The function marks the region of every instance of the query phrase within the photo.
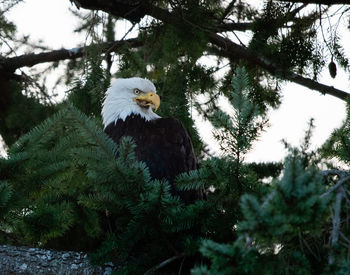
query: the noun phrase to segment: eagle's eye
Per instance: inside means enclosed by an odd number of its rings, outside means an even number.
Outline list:
[[[138,95],[142,93],[142,91],[136,88],[134,90],[134,94]]]

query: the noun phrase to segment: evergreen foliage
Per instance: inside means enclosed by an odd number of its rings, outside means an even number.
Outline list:
[[[56,111],[57,111],[57,107],[50,104],[42,104],[36,97],[29,97],[22,93],[22,87],[14,81],[10,81],[9,86],[12,90],[3,89],[3,101],[6,102],[5,106],[0,111],[1,118],[0,121],[0,129],[2,137],[7,145],[11,145],[19,138]]]
[[[240,205],[242,210],[243,217],[237,226],[237,239],[231,244],[222,244],[209,240],[203,241],[200,252],[211,260],[210,267],[198,267],[193,270],[193,274],[258,274],[279,274],[284,274],[288,271],[292,274],[316,274],[320,267],[315,265],[327,261],[327,248],[320,243],[321,237],[325,226],[324,221],[328,214],[329,197],[320,196],[325,192],[325,186],[321,175],[316,168],[304,168],[299,155],[291,155],[286,160],[282,178],[273,183],[266,194],[260,200],[256,195],[246,194],[242,196]],[[279,265],[283,266],[282,270]]]
[[[327,198],[320,198],[325,191],[325,187],[320,173],[315,169],[304,169],[300,157],[293,156],[286,159],[284,172],[281,180],[277,182],[276,186],[272,186],[273,190],[260,203],[255,196],[245,195],[242,198],[241,205],[244,216],[244,221],[240,223],[239,230],[246,233],[253,232],[260,235],[256,237],[262,240],[267,239],[269,244],[274,237],[279,241],[279,236],[288,235],[292,238],[297,236],[301,232],[312,232],[314,226],[319,232],[322,227],[322,221],[327,205]],[[282,240],[288,242],[288,238],[284,237]],[[263,227],[266,230],[256,230]]]
[[[289,10],[292,8],[290,3],[284,3],[272,1],[266,1],[263,14],[255,20],[253,29],[254,33],[253,39],[250,42],[250,48],[255,51],[260,53],[264,56],[268,57],[279,66],[284,69],[289,68],[296,71],[311,74],[316,78],[319,74],[325,62],[320,50],[314,42],[317,36],[317,32],[312,24],[312,20],[296,21],[292,28],[283,33],[279,30],[297,15]],[[312,19],[316,12],[312,11],[308,16]]]
[[[324,157],[333,158],[335,157],[339,160],[343,162],[348,166],[350,162],[350,142],[349,138],[350,128],[350,112],[349,101],[347,107],[347,116],[344,122],[341,127],[335,130],[331,135],[322,148],[321,151]]]
[[[110,75],[108,70],[103,67],[101,58],[99,58],[101,48],[100,50],[96,47],[90,47],[84,64],[84,69],[85,73],[83,75],[80,79],[76,79],[73,83],[72,88],[69,92],[68,96],[68,100],[71,102],[84,113],[90,116],[99,117],[101,112],[102,104],[105,93],[108,88],[110,84]]]
[[[163,269],[164,273],[173,270],[192,270],[192,274],[257,274],[270,274],[272,269],[277,274],[309,274],[326,270],[330,251],[322,240],[327,239],[330,213],[329,208],[333,197],[327,190],[323,176],[306,154],[310,139],[312,124],[307,132],[301,151],[292,149],[284,164],[281,178],[279,164],[250,164],[244,162],[244,157],[266,123],[265,117],[258,105],[249,98],[249,78],[245,68],[238,68],[232,81],[231,93],[227,96],[232,108],[228,113],[213,107],[207,116],[217,128],[216,137],[225,151],[224,157],[213,157],[202,161],[200,170],[180,175],[175,182],[180,190],[206,190],[206,199],[186,206],[179,198],[171,195],[169,185],[166,181],[152,180],[145,164],[136,161],[134,153],[135,144],[126,136],[118,147],[102,130],[101,126],[70,103],[63,104],[61,110],[20,138],[8,151],[8,157],[0,162],[1,237],[3,242],[47,247],[59,249],[83,250],[92,252],[91,261],[98,264],[114,260],[118,265],[120,274],[132,274],[155,270],[160,263],[172,259]],[[107,78],[99,77],[100,84],[91,94],[99,98]],[[337,259],[335,268],[341,273],[348,264]],[[92,83],[96,76],[92,73],[83,83]],[[98,104],[91,108],[90,116],[96,116]],[[285,266],[284,270],[278,269],[281,261]],[[333,248],[332,254],[341,252]],[[88,85],[78,86],[88,90]]]
[[[0,217],[2,218],[9,210],[9,203],[12,196],[12,189],[10,185],[5,181],[1,181],[3,182],[0,182],[0,204],[1,208]]]
[[[348,225],[349,206],[350,120],[350,103],[345,123],[332,134],[320,151],[311,151],[309,147],[313,127],[312,119],[300,150],[285,143],[289,154],[283,163],[247,163],[245,157],[267,124],[267,109],[280,105],[279,82],[260,68],[249,63],[222,57],[221,52],[225,50],[214,45],[209,34],[215,29],[238,22],[253,32],[248,48],[278,68],[274,77],[283,77],[284,70],[311,76],[316,79],[327,60],[317,40],[316,11],[300,16],[301,5],[266,0],[263,10],[257,11],[245,1],[233,1],[228,5],[222,1],[150,1],[160,7],[171,8],[172,16],[184,19],[169,24],[150,18],[138,26],[138,39],[143,42],[132,50],[127,44],[114,53],[114,45],[107,52],[98,46],[90,46],[82,59],[67,61],[65,74],[57,82],[71,85],[63,102],[56,105],[44,85],[38,84],[39,74],[20,84],[4,74],[0,65],[0,133],[8,146],[8,156],[0,159],[0,243],[35,246],[66,250],[89,251],[91,263],[98,264],[113,261],[118,267],[117,274],[187,273],[198,274],[348,274],[349,266],[350,229]],[[179,175],[176,180],[178,190],[205,190],[205,199],[185,205],[179,197],[172,196],[168,182],[161,180],[152,180],[146,164],[137,161],[134,153],[135,143],[126,136],[118,146],[103,132],[100,117],[102,99],[113,77],[128,77],[133,76],[147,77],[154,82],[162,99],[159,115],[179,118],[189,132],[200,161],[200,169]],[[86,34],[86,43],[113,42],[119,18],[97,11],[89,14],[74,12],[81,22],[75,31]],[[223,155],[213,157],[208,154],[194,126],[194,108],[215,126],[214,135]],[[16,26],[5,17],[7,10],[21,1],[2,1],[0,7],[0,46],[9,48],[1,52],[0,61],[14,52],[7,41],[15,44]],[[337,33],[334,29],[323,39],[331,56],[330,75],[336,76],[337,64],[348,70],[348,60]],[[216,65],[203,65],[200,59],[215,56]],[[226,109],[219,108],[219,98],[224,98],[229,105]],[[195,97],[205,94],[207,102],[199,104]],[[26,37],[21,45],[33,49]],[[113,61],[117,64],[117,73],[111,74]],[[59,63],[53,63],[46,70],[56,68]]]
[[[277,274],[286,272],[306,274],[327,268],[319,262],[326,262],[330,250],[319,241],[327,237],[325,229],[328,225],[330,194],[325,197],[326,185],[320,172],[305,155],[310,139],[311,129],[307,133],[302,151],[291,150],[291,154],[285,161],[282,177],[278,178],[280,167],[275,164],[247,164],[242,160],[266,123],[265,118],[258,105],[249,99],[249,85],[248,74],[243,67],[236,70],[228,100],[233,106],[230,114],[214,108],[207,115],[218,130],[216,136],[225,150],[225,157],[212,158],[202,161],[200,170],[178,176],[177,183],[179,190],[205,189],[207,194],[206,200],[185,206],[179,198],[170,195],[170,187],[166,181],[152,180],[144,163],[137,162],[133,151],[135,144],[126,136],[118,147],[103,132],[100,126],[70,103],[65,103],[60,111],[20,138],[9,150],[7,159],[2,159],[0,163],[1,186],[0,199],[2,207],[1,236],[3,241],[54,248],[92,251],[91,259],[95,264],[116,260],[120,268],[119,273],[138,273],[155,267],[159,263],[168,259],[176,258],[167,268],[188,270],[197,262],[197,266],[191,271],[195,274],[255,274],[256,269],[267,275],[283,261],[287,268]],[[201,258],[199,252],[210,261],[203,265],[198,265]],[[267,176],[275,179],[269,184],[262,183]],[[340,273],[347,263],[338,261]],[[99,89],[104,89],[105,78],[100,77],[101,85]],[[92,94],[99,98],[99,93],[96,89]],[[268,169],[264,173],[258,172],[264,167]],[[184,259],[187,263],[183,266],[180,259]]]
[[[118,148],[102,131],[101,127],[71,104],[66,103],[64,108],[22,137],[10,148],[8,158],[1,161],[1,179],[8,182],[15,191],[13,199],[17,201],[16,206],[3,217],[2,228],[11,228],[12,233],[19,243],[63,249],[81,249],[86,250],[97,249],[92,258],[95,263],[115,259],[122,262],[123,270],[130,273],[150,268],[162,259],[170,258],[175,251],[191,257],[197,255],[199,240],[204,236],[210,236],[215,239],[224,240],[224,234],[233,240],[235,235],[231,228],[240,215],[237,211],[237,202],[241,193],[233,191],[238,183],[229,179],[232,172],[236,173],[235,162],[228,158],[208,160],[199,172],[194,171],[179,177],[179,187],[181,182],[184,189],[215,188],[214,194],[208,194],[208,201],[198,201],[190,205],[184,205],[178,197],[171,196],[169,183],[151,179],[147,167],[142,163],[136,162],[133,150],[135,146],[130,138],[125,138]],[[245,172],[237,176],[242,181],[253,184],[254,174],[240,162],[239,164]],[[235,92],[242,96],[241,92],[248,85],[244,82],[244,71],[238,71],[235,83],[242,83],[243,87],[236,84]],[[245,120],[246,112],[238,113],[240,121]],[[224,201],[220,201],[224,196],[228,196]],[[241,106],[250,106],[243,102]],[[243,144],[241,148],[245,149],[247,145]],[[250,122],[244,122],[246,127]]]
[[[200,248],[201,254],[210,260],[210,264],[198,266],[191,270],[193,274],[318,274],[347,274],[348,263],[346,254],[349,229],[344,219],[348,216],[347,198],[348,188],[345,184],[350,180],[348,172],[335,169],[328,170],[321,172],[314,164],[320,164],[319,157],[325,157],[340,160],[347,164],[347,131],[349,120],[349,114],[343,125],[335,131],[320,151],[321,155],[316,157],[314,152],[308,152],[313,125],[311,120],[300,150],[288,145],[291,154],[286,158],[281,177],[277,177],[259,194],[244,194],[240,200],[242,216],[236,225],[236,239],[232,242],[219,242],[208,239],[204,240]],[[346,202],[342,202],[343,195]]]

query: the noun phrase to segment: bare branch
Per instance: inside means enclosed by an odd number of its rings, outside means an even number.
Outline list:
[[[227,6],[224,11],[222,15],[221,16],[221,21],[223,20],[231,13],[236,2],[235,0],[232,0]]]
[[[154,272],[160,269],[174,261],[180,258],[185,257],[185,255],[183,252],[182,254],[174,256],[168,259],[153,267],[144,273],[144,275],[149,274],[154,274]]]
[[[334,263],[335,259],[334,251],[333,249],[334,247],[337,243],[339,238],[340,226],[340,221],[341,205],[343,197],[343,192],[344,192],[342,188],[339,188],[337,191],[336,199],[334,207],[333,224],[331,236],[331,248],[332,248],[330,253],[328,262],[331,266]]]
[[[341,175],[340,178],[336,184],[330,188],[324,193],[320,196],[321,198],[325,197],[332,192],[339,189],[343,184],[349,182],[350,180],[350,176],[348,172],[346,175],[342,174],[329,173],[329,175]],[[332,170],[333,172],[338,170]],[[338,171],[341,172],[343,171]]]
[[[219,48],[223,56],[233,60],[237,60],[241,59],[245,60],[253,65],[257,65],[266,70],[273,75],[293,82],[299,84],[312,90],[315,90],[323,94],[329,94],[345,101],[349,94],[350,93],[334,88],[334,87],[325,85],[311,79],[283,69],[264,57],[259,56],[248,49],[235,43],[229,39],[221,36],[214,32],[207,30],[206,32],[210,42]],[[194,28],[193,24],[188,24],[188,20],[185,21],[171,13],[163,9],[154,6],[148,10],[150,15],[164,22],[177,25],[182,24],[190,28]]]
[[[88,47],[77,47],[79,48],[67,49],[63,49],[45,52],[38,54],[26,54],[14,57],[0,59],[0,70],[9,72],[13,72],[17,69],[23,67],[30,67],[41,63],[50,62],[54,62],[63,60],[74,59],[81,57],[85,54]],[[105,43],[98,45],[105,51],[106,51],[112,48],[114,52],[121,47],[125,45],[130,45],[130,47],[138,47],[143,44],[140,40],[136,39],[130,39],[128,40],[124,40],[112,42]]]
[[[338,176],[339,178],[338,182],[333,186],[326,192],[320,196],[322,198],[330,194],[331,192],[336,191],[336,197],[334,205],[334,211],[332,219],[332,230],[330,238],[330,245],[331,247],[328,259],[329,266],[330,265],[334,264],[335,260],[335,254],[334,250],[339,240],[339,236],[343,237],[349,244],[349,240],[342,234],[340,230],[341,216],[341,206],[343,198],[347,199],[345,191],[343,184],[349,182],[350,178],[350,173],[347,171],[341,171],[336,169],[327,170],[322,172],[325,177],[330,176]]]
[[[341,4],[346,5],[350,5],[350,1],[348,0],[278,0],[276,1],[285,2],[296,3],[313,4],[331,5],[337,5]]]
[[[253,23],[247,22],[241,22],[243,23],[236,22],[238,23],[232,22],[234,23],[225,23],[219,24],[212,30],[216,32],[236,31],[243,31],[252,30],[253,26]]]
[[[349,172],[336,169],[329,169],[331,170],[326,170],[321,172],[323,176],[327,177],[328,176],[335,176],[344,177],[344,176],[349,174]]]
[[[350,243],[350,241],[340,230],[339,234],[341,238],[345,241],[346,241],[346,242],[348,245],[349,247]]]
[[[299,84],[312,90],[315,90],[323,94],[326,94],[334,96],[342,100],[346,100],[349,95],[349,93],[330,86],[325,85],[311,79],[283,69],[265,58],[257,55],[253,52],[246,48],[237,44],[226,38],[220,36],[214,33],[209,33],[209,38],[212,43],[219,47],[223,57],[224,56],[229,58],[232,60],[236,60],[243,59],[252,64],[252,65],[256,65],[266,70],[273,75],[292,82]]]
[[[321,93],[334,96],[345,101],[350,93],[320,83],[314,80],[284,69],[264,57],[260,56],[246,48],[235,43],[231,40],[218,35],[215,31],[225,31],[225,28],[234,27],[238,29],[240,28],[244,29],[250,27],[249,25],[236,25],[239,23],[225,24],[219,24],[214,30],[193,24],[188,20],[166,10],[150,4],[148,1],[142,0],[125,1],[123,0],[110,1],[102,0],[98,1],[86,0],[74,0],[75,3],[84,8],[106,11],[116,16],[125,18],[132,21],[138,20],[145,15],[149,15],[154,18],[173,25],[182,25],[187,28],[193,29],[197,28],[207,33],[210,42],[219,49],[221,56],[229,58],[231,60],[238,60],[242,59],[255,66],[259,66],[275,76],[298,84]],[[75,52],[68,50],[62,50],[34,55],[22,56],[11,59],[5,59],[7,64],[0,62],[0,71],[1,69],[1,64],[12,70],[24,66],[32,66],[39,63],[75,58],[84,54],[81,47]],[[307,4],[319,1],[299,1]],[[350,1],[331,1],[341,3],[350,3]],[[325,4],[329,2],[324,0]]]
[[[86,9],[95,10],[101,10],[119,17],[125,18],[133,22],[138,22],[146,13],[147,6],[149,1],[145,0],[116,0],[112,1],[108,0],[97,1],[87,0],[74,0],[75,5],[80,8],[81,7]]]

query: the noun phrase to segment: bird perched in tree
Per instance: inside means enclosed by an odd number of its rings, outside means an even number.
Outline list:
[[[147,79],[134,77],[125,79],[121,78],[115,80],[111,87],[107,90],[102,110],[103,123],[105,128],[104,131],[118,144],[123,136],[131,136],[136,144],[135,153],[137,159],[146,163],[153,179],[166,179],[170,183],[172,190],[172,194],[178,194],[186,202],[191,202],[201,197],[200,192],[177,192],[173,182],[178,174],[190,171],[198,168],[197,160],[195,155],[190,137],[182,124],[178,119],[172,118],[162,118],[152,111],[157,110],[160,104],[160,97],[156,94],[156,89],[153,83]]]

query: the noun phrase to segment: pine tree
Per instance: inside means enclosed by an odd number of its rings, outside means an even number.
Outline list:
[[[280,78],[305,83],[301,76],[317,78],[326,61],[317,41],[317,20],[323,20],[318,10],[303,15],[304,5],[267,1],[260,12],[244,1],[170,1],[153,1],[123,13],[118,9],[108,14],[101,11],[89,13],[74,11],[82,24],[75,30],[87,36],[83,58],[70,60],[65,66],[66,72],[57,82],[69,84],[66,98],[59,105],[52,102],[53,93],[37,81],[41,78],[40,72],[33,73],[24,80],[2,66],[13,54],[13,49],[5,47],[11,44],[29,49],[38,48],[27,39],[15,42],[15,25],[6,19],[6,10],[20,1],[2,1],[0,15],[0,45],[9,50],[1,52],[0,67],[0,132],[9,148],[8,157],[0,159],[0,243],[88,251],[92,262],[96,264],[114,261],[120,274],[158,273],[229,274],[346,274],[349,267],[348,180],[350,112],[343,126],[335,131],[320,152],[310,152],[308,147],[311,135],[312,124],[300,150],[287,145],[290,152],[284,163],[246,163],[245,156],[267,123],[266,113],[269,107],[277,107],[280,102]],[[161,180],[152,180],[145,164],[136,161],[133,141],[126,136],[118,147],[103,133],[100,116],[102,98],[113,77],[130,77],[136,75],[151,79],[156,85],[164,103],[158,114],[180,118],[189,132],[200,160],[200,169],[178,176],[176,183],[180,190],[205,190],[206,198],[189,205],[184,204],[178,197],[171,195],[169,184]],[[194,125],[193,112],[194,108],[215,126],[215,136],[223,154],[215,157],[208,155]],[[336,77],[337,65],[347,69],[348,61],[335,30],[323,39],[330,55],[329,72]],[[138,27],[137,47],[132,47],[126,42],[116,50],[115,26],[121,16],[132,21],[132,28]],[[252,37],[245,47],[223,35],[225,27],[231,32],[238,30],[251,31]],[[218,108],[218,96],[225,96],[230,106],[229,112]],[[214,55],[216,65],[203,65],[201,58]],[[147,13],[156,18],[140,24],[134,23]],[[196,96],[206,94],[207,103],[196,104]],[[118,72],[110,74],[113,61],[118,65]],[[128,8],[127,1],[113,1],[110,5],[121,4]],[[57,67],[59,62],[54,62],[44,70],[48,71]],[[307,82],[317,86],[314,80],[306,78]],[[96,6],[107,1],[95,1]]]
[[[234,223],[223,224],[228,221],[233,217],[238,219],[236,198],[242,193],[230,194],[238,183],[225,180],[217,184],[218,177],[228,176],[235,168],[235,161],[228,159],[213,159],[204,164],[201,170],[179,176],[178,184],[185,189],[197,189],[214,185],[215,191],[209,195],[207,201],[198,201],[190,205],[184,205],[179,198],[171,196],[169,183],[163,181],[151,180],[147,167],[135,160],[133,141],[126,137],[118,147],[103,133],[101,127],[71,104],[66,102],[60,111],[22,137],[10,148],[8,158],[1,161],[2,180],[9,182],[11,188],[17,190],[13,199],[17,202],[10,211],[4,214],[3,228],[10,228],[18,243],[62,249],[71,249],[96,250],[91,259],[97,263],[118,259],[122,264],[122,272],[137,272],[150,268],[163,260],[174,257],[180,259],[185,257],[198,258],[198,247],[200,238],[207,235],[214,238],[223,238],[222,232]],[[242,96],[241,91],[248,88],[239,86],[245,76],[243,71],[237,71],[235,92]],[[253,176],[247,173],[239,178],[247,182],[253,182]],[[88,83],[96,78],[96,74],[91,74],[91,80],[82,80]],[[234,234],[229,229],[227,237],[232,238]],[[224,204],[218,200],[226,196]],[[105,82],[104,78],[98,77],[100,83]],[[98,99],[100,93],[92,91]],[[247,148],[244,143],[241,148]],[[186,264],[188,269],[192,264]]]
[[[349,115],[342,126],[334,132],[319,152],[309,151],[310,140],[313,126],[311,121],[300,149],[294,148],[287,144],[290,153],[285,161],[281,177],[277,177],[259,194],[244,194],[240,200],[240,206],[242,213],[242,217],[235,225],[237,238],[231,242],[219,242],[209,238],[204,240],[200,248],[201,254],[211,261],[206,265],[200,265],[191,270],[193,274],[318,274],[347,274],[349,265],[347,260],[348,238],[348,227],[345,220],[348,215],[347,183],[350,177],[342,165],[336,167],[334,161],[329,163],[324,161],[328,158],[333,158],[347,163],[347,154]],[[331,169],[322,171],[319,167],[324,167],[329,164]]]
[[[1,237],[3,242],[63,249],[92,251],[91,261],[95,263],[114,261],[118,263],[120,273],[154,272],[161,268],[168,270],[189,270],[196,264],[192,272],[196,274],[255,274],[256,270],[263,274],[268,274],[275,269],[277,274],[286,272],[308,274],[332,270],[344,271],[348,262],[343,258],[335,258],[343,253],[336,238],[340,236],[336,212],[342,211],[341,200],[334,198],[332,181],[328,182],[329,190],[323,175],[306,153],[311,133],[309,129],[302,150],[292,150],[285,162],[281,178],[279,165],[270,164],[263,165],[269,172],[259,173],[259,165],[244,163],[244,156],[266,122],[259,108],[249,97],[248,73],[240,67],[232,82],[232,113],[228,114],[218,109],[208,112],[208,116],[217,128],[217,137],[225,149],[224,156],[202,160],[200,170],[178,176],[177,185],[180,190],[206,189],[206,199],[185,206],[178,197],[172,197],[167,181],[152,180],[144,163],[137,162],[133,151],[135,144],[126,136],[118,147],[104,133],[100,124],[95,122],[96,111],[90,113],[91,119],[70,103],[62,104],[62,109],[22,137],[9,149],[8,157],[0,162],[1,189],[0,200],[2,207],[1,218]],[[325,148],[325,156],[344,156],[347,142],[342,131],[346,131],[347,120],[343,127],[335,132]],[[101,85],[95,84],[98,89],[90,92],[99,99],[106,80],[103,76],[96,78],[96,66],[90,79],[83,80],[82,84],[100,80]],[[342,137],[339,152],[332,149],[338,137]],[[263,183],[263,177],[274,175],[274,179],[269,184]],[[332,240],[331,249],[323,244],[328,237]],[[334,205],[335,209],[330,219],[329,205]],[[199,252],[207,259],[206,264],[198,265],[203,260]],[[286,264],[284,270],[278,269],[281,261]],[[76,86],[85,89],[90,86],[80,84]],[[333,232],[330,238],[327,228]],[[342,227],[340,232],[346,232],[346,228]]]

